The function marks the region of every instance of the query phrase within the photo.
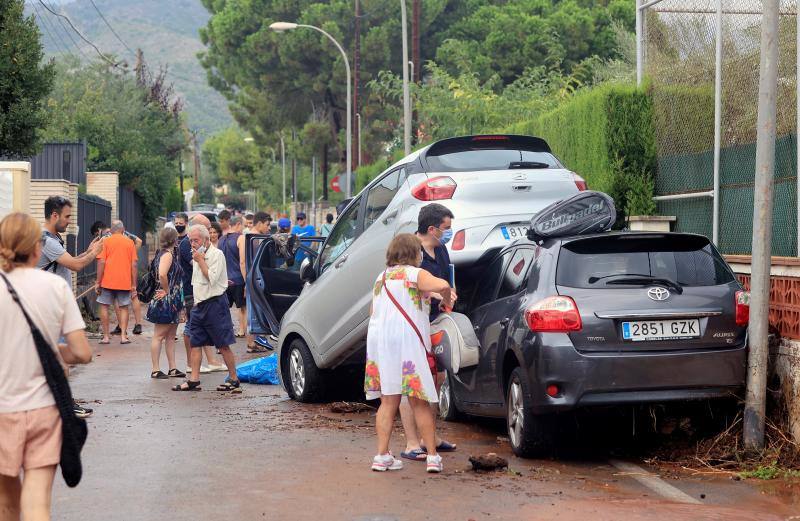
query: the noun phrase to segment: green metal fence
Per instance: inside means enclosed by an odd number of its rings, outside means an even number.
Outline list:
[[[728,254],[750,254],[752,241],[753,199],[755,164],[755,143],[721,148],[720,165],[720,222],[719,247],[722,252]],[[778,256],[797,256],[797,135],[793,133],[779,138],[776,143],[775,188],[772,254]],[[657,195],[666,195],[713,190],[713,149],[700,153],[659,157],[655,190]],[[677,218],[675,230],[712,236],[713,205],[711,197],[700,198],[659,201],[658,210],[660,215],[672,215]]]

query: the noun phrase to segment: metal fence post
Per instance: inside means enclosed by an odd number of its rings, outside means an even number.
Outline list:
[[[719,247],[719,220],[720,198],[720,168],[721,134],[722,90],[722,0],[716,0],[716,17],[715,68],[714,133],[713,178],[713,193],[712,242]]]
[[[747,386],[744,416],[744,444],[746,449],[753,451],[762,449],[764,445],[766,381],[767,375],[770,277],[773,210],[776,122],[776,100],[778,65],[778,30],[779,0],[764,0],[761,37],[760,72],[759,85],[753,223],[751,295],[750,305],[749,344]]]

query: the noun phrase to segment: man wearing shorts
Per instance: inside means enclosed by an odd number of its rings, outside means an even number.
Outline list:
[[[231,218],[229,232],[219,239],[218,247],[225,256],[228,282],[227,296],[230,307],[236,306],[239,314],[239,330],[236,336],[241,338],[246,336],[247,330],[247,315],[245,293],[245,280],[243,275],[246,271],[245,264],[245,237],[242,233],[243,225],[243,220],[241,216],[235,216]],[[248,335],[247,340],[247,353],[267,351],[265,349],[255,345],[253,340]]]
[[[186,351],[187,365],[186,373],[190,373],[192,367],[188,367],[191,359],[190,333],[189,324],[194,303],[192,281],[193,271],[192,250],[187,232],[188,228],[188,216],[184,213],[177,213],[174,218],[175,228],[179,235],[178,255],[183,274],[184,308],[186,312],[186,324],[184,328],[183,338]],[[210,345],[203,348],[206,356],[207,366],[201,364],[200,373],[223,371],[227,368],[221,364]],[[211,223],[204,214],[195,214],[191,220],[191,225],[201,225],[208,229]]]
[[[211,244],[208,229],[201,225],[191,225],[189,232],[189,239],[192,250],[193,266],[192,284],[194,296],[194,306],[189,324],[191,349],[191,378],[180,385],[174,387],[173,391],[189,391],[200,390],[199,372],[203,346],[212,345],[219,349],[229,373],[229,378],[221,385],[217,387],[217,391],[242,392],[236,369],[235,357],[229,346],[236,342],[226,294],[228,284],[225,255]]]
[[[100,312],[103,334],[103,339],[98,343],[103,344],[110,344],[109,317],[109,307],[115,305],[119,306],[119,320],[121,331],[121,344],[130,344],[127,334],[127,328],[132,294],[136,293],[137,273],[137,256],[134,242],[124,236],[124,224],[120,221],[115,221],[111,228],[111,235],[104,240],[103,249],[97,259],[97,302],[101,305]]]

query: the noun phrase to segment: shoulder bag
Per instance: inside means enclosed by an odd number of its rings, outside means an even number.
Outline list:
[[[426,354],[426,358],[431,372],[435,375],[437,371],[436,360],[435,356],[427,349],[421,333],[416,325],[407,313],[397,301],[389,290],[386,279],[386,271],[384,271],[382,281],[384,291],[386,292],[387,296],[415,332]]]
[[[74,411],[74,403],[69,385],[62,366],[52,348],[32,320],[22,304],[17,293],[6,276],[0,273],[5,282],[11,297],[21,309],[30,328],[37,350],[47,383],[55,400],[62,422],[62,439],[60,464],[64,480],[69,487],[76,487],[82,478],[82,468],[80,454],[87,438],[88,432],[86,420],[76,417]]]

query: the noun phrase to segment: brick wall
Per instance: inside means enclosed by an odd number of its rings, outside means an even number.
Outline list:
[[[119,219],[119,211],[118,188],[119,183],[117,172],[86,172],[87,184],[87,193],[101,197],[111,203],[111,219]]]

